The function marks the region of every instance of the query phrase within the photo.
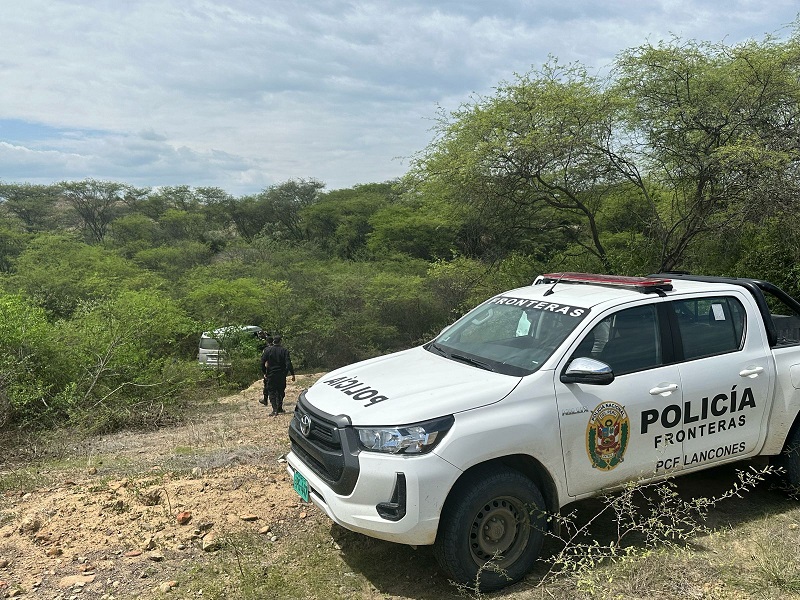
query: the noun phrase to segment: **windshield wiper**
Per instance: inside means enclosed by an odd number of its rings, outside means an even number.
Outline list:
[[[494,369],[486,363],[460,354],[452,353],[449,358],[455,359],[486,370],[494,371]]]
[[[427,347],[442,356],[460,361],[490,371],[494,371],[494,369],[487,363],[461,354],[448,352],[447,350],[435,342],[431,342]]]
[[[435,342],[431,342],[427,347],[434,350],[442,356],[449,357],[449,353]]]

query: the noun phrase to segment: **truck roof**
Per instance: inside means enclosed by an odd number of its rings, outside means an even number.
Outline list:
[[[744,289],[754,298],[765,325],[770,344],[776,343],[777,335],[765,294],[772,295],[789,307],[795,314],[800,315],[800,302],[772,283],[760,279],[694,275],[683,272],[670,272],[653,274],[646,277],[632,277],[581,273],[564,272],[541,275],[529,286],[503,293],[498,296],[509,296],[560,304],[567,304],[587,308],[593,308],[605,303],[612,305],[641,298],[643,294],[655,294],[666,297],[713,292],[721,293]]]
[[[645,277],[631,277],[569,272],[571,273],[552,273],[539,276],[532,285],[501,293],[502,296],[517,296],[556,303],[565,303],[589,308],[607,303],[617,303],[641,299],[643,295],[674,296],[713,291],[723,292],[741,288],[743,281],[753,285],[753,280],[735,280],[728,278],[717,278],[713,280],[704,280],[686,277],[674,277],[670,274],[661,274]]]
[[[238,325],[231,325],[218,328],[210,332],[208,331],[202,332],[202,337],[216,338],[239,333],[258,333],[263,329],[259,326],[253,325],[236,326]]]

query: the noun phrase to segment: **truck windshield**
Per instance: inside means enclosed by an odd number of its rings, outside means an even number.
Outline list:
[[[455,360],[508,375],[522,376],[535,372],[551,355],[590,311],[587,309],[539,301],[501,296],[492,299],[476,308],[444,331],[432,342],[425,346],[429,350]]]

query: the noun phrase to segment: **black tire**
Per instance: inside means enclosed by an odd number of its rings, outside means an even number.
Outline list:
[[[476,587],[481,591],[493,591],[520,580],[532,567],[540,553],[547,522],[544,512],[544,500],[538,488],[528,477],[517,471],[501,468],[501,470],[481,469],[467,476],[451,492],[442,514],[433,550],[438,562],[452,580],[459,584]]]
[[[800,491],[800,428],[795,428],[788,437],[782,452],[774,461],[776,465],[781,467],[786,471],[783,475],[784,480],[792,489],[792,491]]]

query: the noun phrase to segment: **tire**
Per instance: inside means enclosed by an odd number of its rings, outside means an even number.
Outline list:
[[[774,464],[781,467],[786,471],[783,475],[784,480],[793,491],[800,491],[800,427],[793,430],[788,437],[781,454],[775,458]]]
[[[452,580],[458,584],[473,586],[482,592],[496,590],[520,580],[532,567],[540,553],[546,528],[543,497],[535,484],[520,472],[503,469],[481,469],[469,475],[452,490],[442,514],[439,529],[433,550],[438,562]]]

